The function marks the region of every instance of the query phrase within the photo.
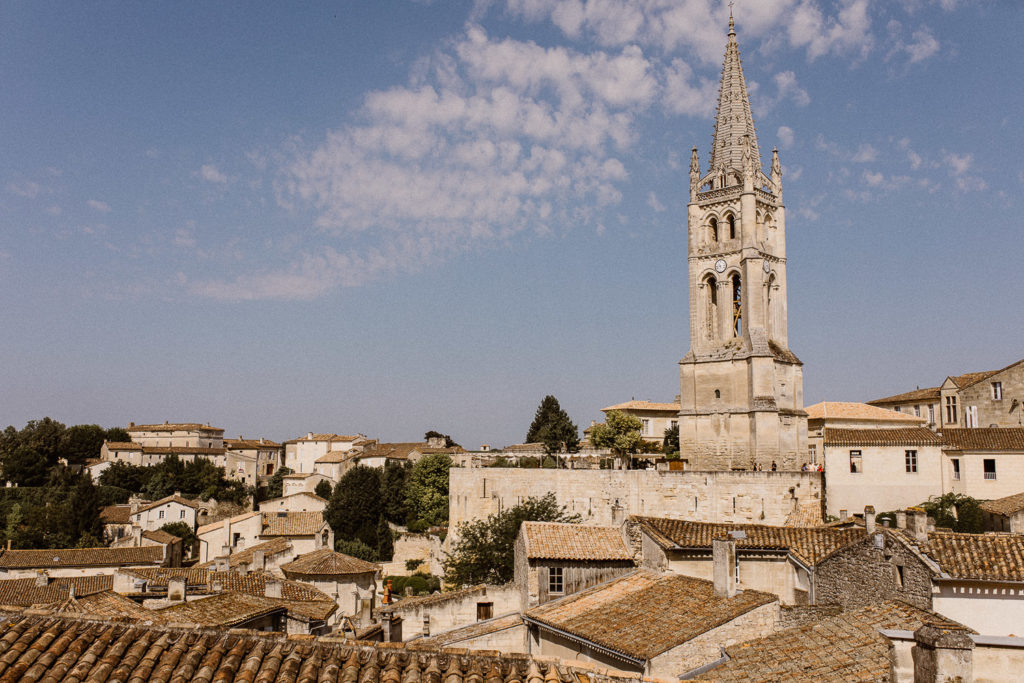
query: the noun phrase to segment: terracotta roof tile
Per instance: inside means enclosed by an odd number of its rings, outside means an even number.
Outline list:
[[[263,528],[261,533],[262,537],[277,536],[305,536],[318,534],[325,525],[323,513],[319,511],[282,511],[278,512],[261,512]]]
[[[739,681],[794,681],[831,683],[888,681],[890,668],[888,640],[877,631],[885,629],[915,630],[925,623],[960,626],[934,613],[917,609],[901,602],[890,601],[846,611],[801,627],[784,630],[767,637],[727,647],[729,661],[700,675],[695,679],[726,682]]]
[[[942,431],[943,448],[951,450],[1001,450],[1024,451],[1024,428],[947,428]]]
[[[546,522],[528,522],[522,523],[521,532],[526,542],[527,558],[532,559],[575,560],[602,560],[615,561],[632,560],[633,556],[626,544],[619,527],[608,527]]]
[[[711,548],[713,539],[725,536],[734,531],[743,531],[743,537],[736,538],[737,549],[774,549],[792,553],[803,563],[813,566],[835,550],[864,537],[863,528],[799,527],[697,522],[662,518],[632,517],[648,532],[654,541],[663,547],[698,548]]]
[[[149,531],[145,531],[142,533],[142,537],[152,541],[166,545],[181,541],[181,538],[163,530],[159,529],[157,530]]]
[[[193,509],[197,509],[204,505],[200,502],[187,499],[178,495],[171,495],[139,507],[137,512],[142,512],[150,510],[169,503],[177,503]]]
[[[37,586],[34,578],[10,579],[0,580],[0,604],[25,607],[37,604],[57,602],[68,598],[73,587],[76,596],[84,596],[113,589],[113,575],[100,575],[98,576],[68,577],[56,577],[49,579],[46,585]]]
[[[256,571],[243,574],[235,571],[217,572],[207,568],[161,568],[157,569],[125,569],[125,573],[147,580],[147,593],[166,591],[170,578],[185,578],[186,590],[193,593],[219,592],[214,587],[216,583],[221,591],[235,591],[257,596],[265,596],[267,580],[276,580],[282,584],[282,599],[305,602],[315,602],[332,601],[331,597],[311,584],[279,578],[265,571]]]
[[[176,447],[148,446],[143,446],[141,450],[143,454],[164,455],[194,455],[205,456],[222,455],[226,453],[226,448],[204,447],[194,447],[190,446]]]
[[[142,445],[134,442],[106,442],[107,450],[142,450]]]
[[[90,683],[111,680],[130,680],[136,683],[197,680],[224,683],[246,682],[313,683],[320,681],[408,681],[421,679],[449,683],[499,683],[567,683],[594,679],[611,683],[637,682],[636,675],[618,675],[587,664],[546,659],[533,659],[526,655],[490,652],[468,653],[460,649],[448,652],[412,651],[396,643],[378,644],[356,643],[333,637],[319,638],[240,630],[232,631],[112,622],[69,615],[12,614],[0,619],[0,676],[7,680],[73,680]],[[31,668],[31,679],[24,678]]]
[[[314,462],[327,464],[332,463],[340,463],[345,461],[356,455],[358,451],[353,450],[345,451],[331,450],[315,460]]]
[[[275,612],[284,613],[287,609],[278,602],[255,596],[237,592],[227,592],[182,603],[158,610],[154,610],[156,616],[165,623],[182,624],[193,624],[203,627],[232,627]]]
[[[158,565],[163,562],[163,548],[158,546],[140,547],[65,549],[39,550],[4,550],[0,556],[0,569],[17,569],[107,566],[113,567],[127,565],[151,564]]]
[[[865,403],[828,401],[815,404],[806,408],[808,419],[841,420],[860,420],[902,422],[919,425],[925,422],[924,418],[877,407]]]
[[[109,590],[82,596],[70,597],[62,601],[46,606],[43,610],[58,614],[73,614],[121,620],[154,620],[154,612],[140,605],[129,598]]]
[[[938,401],[940,397],[940,387],[931,387],[924,389],[919,389],[903,393],[869,401],[866,403],[870,405],[904,403],[906,402],[919,401],[925,402],[930,401]]]
[[[237,550],[228,556],[230,567],[237,567],[243,565],[247,565],[252,563],[255,552],[260,551],[264,552],[265,559],[269,559],[277,555],[291,553],[293,549],[291,543],[287,538],[281,537],[277,537],[265,542],[255,545],[243,550]],[[212,567],[215,562],[211,561],[198,566],[202,568]]]
[[[247,520],[262,513],[255,511],[250,511],[203,525],[197,528],[196,534],[201,535],[223,527],[225,522],[229,521],[233,524]]]
[[[528,610],[524,616],[527,620],[547,625],[635,659],[647,660],[730,621],[758,607],[777,601],[777,596],[750,590],[741,591],[729,599],[715,594],[712,582],[673,574],[660,574],[647,570],[638,570],[622,577]]]
[[[619,411],[630,410],[650,411],[671,412],[678,413],[680,409],[680,403],[668,403],[654,402],[643,400],[633,400],[600,409],[604,412],[615,410]]]
[[[105,524],[130,524],[131,509],[131,505],[110,505],[101,508],[100,515],[100,520]]]
[[[941,569],[953,578],[962,579],[1024,582],[1024,536],[1016,534],[971,534],[947,532],[930,532],[927,543],[917,545],[921,550],[938,563]]]
[[[272,450],[281,448],[281,444],[272,441],[268,439],[261,440],[257,439],[224,439],[225,447],[231,450]]]
[[[374,573],[380,570],[380,566],[342,553],[335,552],[326,547],[315,551],[301,555],[294,561],[281,566],[281,570],[290,578],[294,575],[301,576],[351,575],[355,574]]]
[[[950,376],[949,379],[953,381],[957,386],[962,389],[981,381],[1001,371],[1001,370],[966,373],[958,376]]]
[[[124,429],[128,432],[153,431],[194,431],[217,432],[223,433],[224,430],[220,428],[212,428],[208,424],[192,423],[170,423],[166,422],[162,424],[132,425]]]
[[[994,514],[1009,516],[1024,510],[1024,492],[1022,492],[998,499],[983,502],[980,507],[985,511]]]
[[[846,429],[826,427],[824,431],[824,445],[829,446],[922,446],[934,445],[938,446],[942,444],[942,439],[939,435],[925,427],[903,427],[888,429]]]

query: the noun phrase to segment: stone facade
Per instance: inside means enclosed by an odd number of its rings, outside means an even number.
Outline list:
[[[734,29],[731,25],[722,76],[709,172],[702,176],[696,147],[691,156],[688,221],[690,351],[681,361],[679,430],[681,459],[700,469],[769,468],[773,461],[782,469],[799,469],[807,454],[807,423],[803,405],[802,363],[788,348],[786,249],[781,167],[777,152],[773,151],[770,175],[764,174]]]
[[[475,622],[516,611],[519,605],[519,593],[515,585],[510,583],[502,586],[479,586],[454,592],[406,599],[381,607],[380,612],[385,617],[401,617],[401,637],[404,642],[420,636],[434,635],[470,625]]]
[[[932,609],[932,572],[922,559],[892,532],[879,529],[874,535],[866,536],[862,541],[846,546],[820,562],[815,571],[814,602],[819,605],[838,604],[847,607],[875,604],[884,600],[900,600],[921,609]]]
[[[518,504],[530,497],[541,497],[550,491],[569,513],[579,513],[584,524],[612,526],[622,523],[629,514],[650,515],[698,521],[743,522],[776,525],[814,525],[822,522],[823,488],[821,475],[815,472],[725,471],[710,472],[635,470],[554,470],[495,468],[453,468],[450,472],[450,528],[448,543],[452,543],[460,524],[483,518]]]

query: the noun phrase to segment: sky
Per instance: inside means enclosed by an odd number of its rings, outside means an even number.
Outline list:
[[[430,428],[450,434],[466,447],[520,443],[542,398],[552,393],[582,429],[606,406],[633,398],[669,402],[679,391],[678,361],[689,349],[686,245],[689,153],[695,145],[706,170],[730,7],[717,0],[486,0],[267,3],[8,2],[0,8],[0,423],[18,425],[48,415],[67,424],[198,421],[225,428],[227,435],[287,439],[311,432],[361,433],[386,441],[418,440]],[[1012,0],[736,0],[733,11],[764,164],[779,147],[787,212],[789,346],[804,361],[805,402],[870,399],[941,383],[947,375],[1000,368],[1023,357],[1024,97],[1023,4]]]

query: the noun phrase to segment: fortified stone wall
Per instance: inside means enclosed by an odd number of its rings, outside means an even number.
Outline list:
[[[521,503],[529,497],[540,497],[551,491],[560,505],[581,516],[583,523],[595,525],[619,525],[631,514],[713,522],[755,523],[773,525],[813,525],[822,523],[823,484],[821,474],[816,472],[724,471],[714,472],[635,470],[568,470],[493,468],[452,468],[450,472],[450,544],[459,524],[480,519]]]

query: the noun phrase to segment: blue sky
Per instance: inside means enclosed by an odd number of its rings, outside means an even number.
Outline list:
[[[412,440],[435,427],[469,446],[520,442],[543,395],[555,394],[582,429],[604,406],[634,397],[669,401],[679,391],[677,362],[689,349],[686,280],[686,167],[694,144],[706,168],[729,8],[713,0],[517,0],[423,2],[395,1],[333,3],[3,3],[0,7],[0,297],[3,424],[49,415],[68,423],[206,420],[234,434],[287,439],[309,431],[360,432],[386,440]],[[1023,357],[1022,227],[1024,60],[1018,46],[1024,6],[1007,1],[737,0],[737,30],[762,151],[780,149],[787,209],[790,346],[804,362],[806,402],[868,399],[941,382],[947,374],[998,368]]]

